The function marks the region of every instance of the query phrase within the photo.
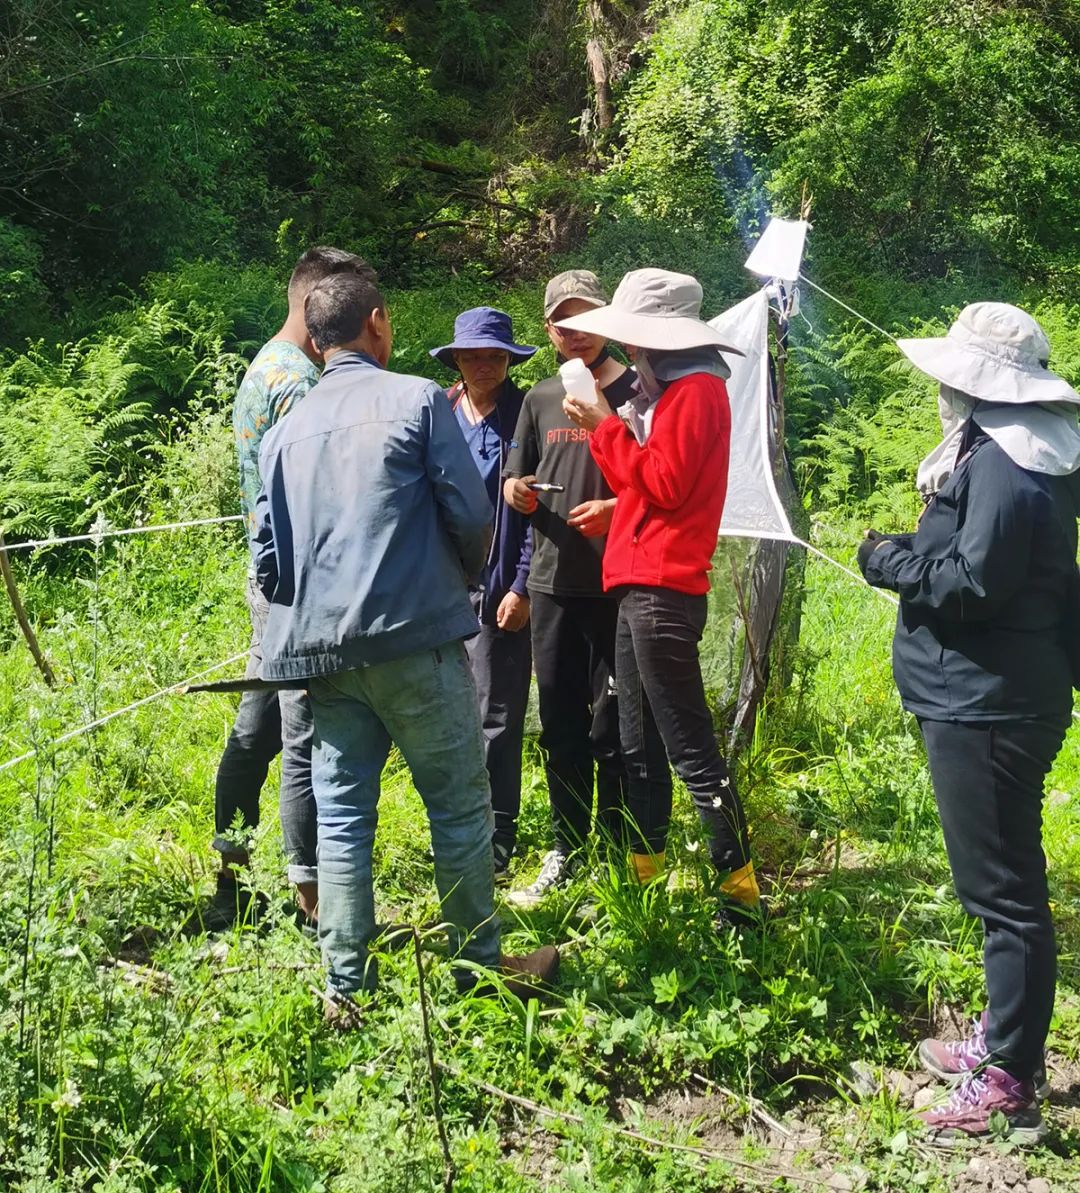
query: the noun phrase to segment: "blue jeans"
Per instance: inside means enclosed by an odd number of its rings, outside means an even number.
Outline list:
[[[319,936],[331,994],[345,995],[374,988],[378,973],[367,949],[375,931],[372,862],[381,776],[392,743],[400,749],[428,813],[442,915],[448,924],[451,954],[491,968],[498,964],[500,929],[494,911],[493,822],[476,690],[463,643],[459,640],[397,660],[312,679],[309,688],[315,724],[313,775],[318,814]],[[463,973],[458,982],[467,986],[470,977]]]
[[[215,850],[228,854],[247,848],[244,839],[260,824],[260,795],[273,759],[282,754],[279,809],[283,846],[287,861],[289,881],[295,884],[316,882],[316,809],[312,790],[311,761],[313,726],[307,693],[301,690],[245,691],[217,771],[215,787]],[[261,640],[270,607],[257,587],[253,573],[248,575],[246,595],[252,627],[251,646],[246,673],[249,678],[256,676],[262,659]],[[245,830],[239,843],[232,831],[238,811]]]

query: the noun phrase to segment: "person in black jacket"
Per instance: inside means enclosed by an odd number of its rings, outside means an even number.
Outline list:
[[[1050,345],[1034,318],[1008,304],[978,303],[964,309],[946,337],[898,342],[913,364],[940,382],[944,440],[923,462],[918,479],[926,504],[915,535],[884,536],[869,530],[858,558],[867,582],[899,593],[900,605],[893,649],[894,674],[904,706],[917,717],[923,735],[956,893],[968,913],[982,919],[988,1005],[968,1039],[954,1045],[925,1039],[919,1053],[926,1069],[957,1086],[947,1103],[920,1116],[936,1138],[987,1135],[994,1110],[1003,1113],[1017,1141],[1037,1141],[1045,1130],[1036,1100],[1045,1080],[1041,1061],[1054,1003],[1056,955],[1041,837],[1043,783],[1063,740],[1071,715],[1074,676],[1069,665],[1077,594],[1077,539],[1080,394],[1046,368]]]

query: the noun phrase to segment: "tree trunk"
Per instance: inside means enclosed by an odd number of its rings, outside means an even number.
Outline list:
[[[596,125],[599,129],[607,129],[611,127],[612,121],[609,74],[607,60],[601,35],[607,26],[604,15],[602,0],[588,0],[586,11],[589,31],[589,39],[586,46],[586,55],[593,86],[595,101]]]
[[[586,47],[586,53],[593,84],[595,97],[596,125],[599,129],[609,129],[612,124],[612,115],[607,67],[602,46],[596,38],[590,38]]]

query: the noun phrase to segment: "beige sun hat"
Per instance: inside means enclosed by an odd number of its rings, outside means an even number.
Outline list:
[[[1080,403],[1080,393],[1047,367],[1050,344],[1040,324],[1024,310],[1007,303],[982,302],[966,305],[944,337],[897,340],[898,347],[918,369],[938,381],[980,401],[1014,404],[1051,403]]]
[[[653,268],[647,268],[624,274],[610,304],[555,323],[559,327],[591,333],[634,347],[664,351],[677,351],[711,344],[724,352],[744,355],[742,350],[727,343],[725,338],[700,318],[702,289],[698,281],[691,276]]]

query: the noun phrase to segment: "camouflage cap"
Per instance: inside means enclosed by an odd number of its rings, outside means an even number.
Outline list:
[[[608,302],[596,275],[589,270],[571,269],[555,276],[547,283],[544,299],[544,318],[549,319],[558,306],[567,300],[578,299],[586,302],[595,307],[605,306]]]

